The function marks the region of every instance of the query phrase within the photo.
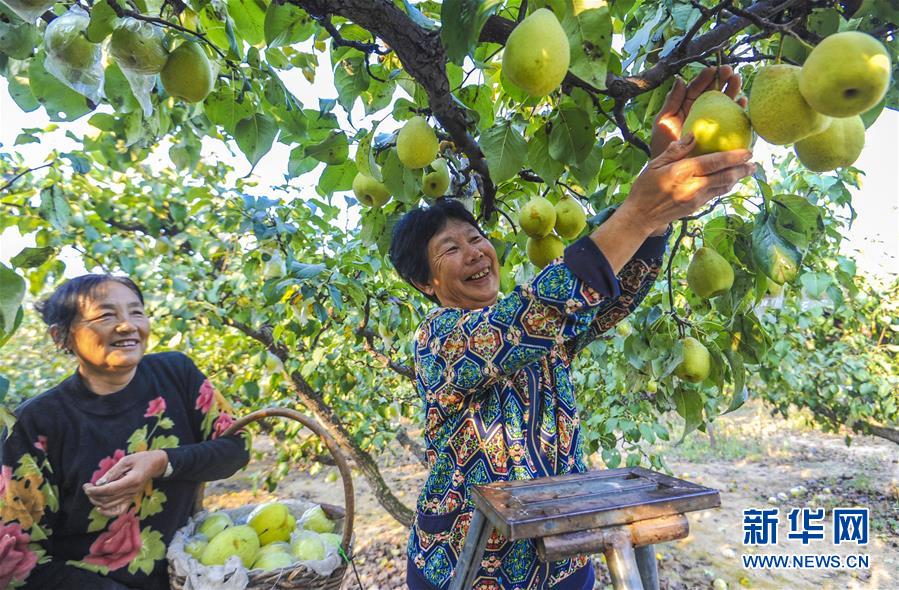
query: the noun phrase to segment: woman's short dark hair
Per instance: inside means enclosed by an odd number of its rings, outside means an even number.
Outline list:
[[[72,324],[80,310],[80,304],[83,298],[91,296],[97,287],[106,282],[115,282],[126,286],[135,293],[143,305],[144,299],[140,289],[130,278],[105,274],[87,274],[69,280],[61,285],[47,298],[35,304],[35,308],[40,314],[47,327],[57,326],[56,343],[61,346],[67,341]]]
[[[390,260],[400,276],[415,287],[415,283],[426,284],[432,279],[428,256],[428,244],[432,237],[441,231],[450,219],[456,219],[470,224],[486,237],[473,216],[460,201],[452,198],[440,198],[435,201],[433,205],[414,209],[406,213],[394,226],[389,254]],[[422,292],[431,302],[440,303],[435,296]]]

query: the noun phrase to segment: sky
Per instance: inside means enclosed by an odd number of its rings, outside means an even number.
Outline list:
[[[852,202],[858,216],[848,234],[842,253],[857,261],[859,272],[888,280],[899,278],[899,112],[885,110],[872,127],[867,130],[865,147],[855,166],[865,171],[860,190],[853,190]],[[23,128],[43,128],[50,123],[43,108],[24,114],[9,96],[5,79],[0,78],[0,150],[19,150],[29,166],[41,165],[51,149],[66,150],[75,149],[78,145],[64,135],[70,129],[77,137],[92,129],[87,123],[88,115],[70,123],[60,123],[58,129],[45,137],[40,144],[12,145]],[[314,83],[309,83],[297,72],[286,72],[281,78],[302,103],[310,108],[317,108],[319,98],[336,98],[331,69],[326,57],[321,55]],[[270,186],[283,184],[291,147],[276,142],[272,150],[258,164],[251,177],[259,182],[258,193],[265,193]],[[225,144],[208,138],[204,141],[203,158],[226,158],[235,168],[235,177],[246,175],[251,166],[232,143],[231,153]],[[0,235],[0,262],[6,263],[24,247],[34,243],[29,236],[22,236],[13,228]],[[87,272],[79,255],[69,248],[60,254],[67,266],[66,276],[75,276]],[[771,155],[785,154],[788,148],[773,147],[758,141],[755,150],[755,162],[770,163]],[[358,102],[351,119],[358,125],[365,124],[366,119]],[[156,165],[167,165],[167,145],[157,151]],[[299,187],[300,194],[314,195],[314,181],[304,181],[305,188]],[[388,132],[398,127],[388,118],[379,127],[379,132]],[[347,122],[345,114],[339,106],[334,110],[345,129]],[[345,213],[350,219],[357,218],[357,212],[352,210]],[[389,108],[376,114],[376,118],[384,117]],[[313,173],[303,178],[315,178]],[[106,106],[100,110],[112,111]]]

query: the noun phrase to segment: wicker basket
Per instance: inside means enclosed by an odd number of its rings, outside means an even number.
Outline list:
[[[248,571],[249,582],[247,590],[338,590],[347,569],[347,561],[352,555],[352,541],[354,513],[354,494],[350,468],[345,458],[335,442],[320,425],[310,418],[294,410],[283,408],[269,408],[253,412],[237,420],[222,436],[233,434],[245,426],[253,422],[276,416],[289,418],[299,422],[311,430],[323,440],[334,460],[341,476],[344,490],[345,508],[325,503],[320,504],[323,510],[331,520],[343,520],[343,532],[341,549],[346,558],[330,575],[324,577],[302,565],[262,572],[253,570]],[[170,583],[172,590],[183,590],[186,578],[176,575],[170,561],[169,568]],[[205,488],[201,487],[199,491],[196,506],[201,507]]]

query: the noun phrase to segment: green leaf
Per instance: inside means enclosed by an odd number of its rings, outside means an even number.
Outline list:
[[[300,176],[314,169],[319,165],[319,161],[306,155],[304,146],[299,146],[291,151],[288,162],[288,177],[293,178]]]
[[[810,297],[816,299],[821,298],[833,281],[830,276],[819,272],[804,273],[800,278],[800,282],[805,293]]]
[[[217,89],[204,100],[204,111],[211,122],[224,128],[230,134],[234,136],[238,122],[251,116],[255,113],[256,109],[250,97],[246,96],[241,100],[240,95],[235,89],[224,84],[219,84]]]
[[[861,114],[861,117],[866,129],[870,127],[877,119],[887,105],[887,96],[883,96],[885,97],[876,105],[867,111]]]
[[[326,139],[319,144],[306,147],[306,155],[324,163],[331,164],[340,164],[347,160],[348,154],[348,139],[346,135],[343,131],[334,131],[328,135]]]
[[[817,236],[824,232],[825,227],[821,210],[802,196],[786,194],[773,197],[775,225],[777,233],[801,250],[805,250]]]
[[[326,264],[309,264],[296,261],[291,261],[288,271],[291,276],[299,280],[315,278],[327,269]]]
[[[730,327],[731,341],[729,349],[740,353],[745,361],[751,364],[758,364],[762,363],[768,350],[770,338],[762,328],[753,312],[743,314],[737,314]]]
[[[802,255],[796,247],[779,236],[773,222],[774,217],[769,215],[765,221],[757,224],[753,230],[751,247],[754,262],[766,275],[778,284],[788,283],[795,279],[800,267]]]
[[[71,213],[71,209],[66,200],[64,195],[56,184],[45,188],[41,192],[41,202],[39,208],[39,213],[42,218],[47,220],[54,228],[60,231],[64,231],[68,229]]]
[[[127,450],[129,454],[141,451],[147,450],[148,446],[147,441],[147,427],[144,426],[137,430],[128,438],[127,443],[128,443]]]
[[[19,309],[24,297],[26,286],[25,280],[10,268],[0,262],[0,326],[5,334],[11,333],[13,331]]]
[[[244,119],[237,123],[234,136],[238,146],[250,161],[252,170],[260,160],[271,148],[279,129],[274,119],[264,113],[258,113]]]
[[[90,12],[90,21],[85,33],[88,40],[93,43],[99,43],[112,33],[114,24],[117,18],[115,11],[107,1],[93,3]]]
[[[262,0],[228,0],[227,4],[229,17],[233,20],[236,29],[236,33],[249,44],[254,46],[262,44],[266,39],[264,28],[266,13],[266,7]]]
[[[42,265],[55,252],[55,248],[50,246],[42,247],[26,247],[9,261],[15,268],[33,268]]]
[[[16,421],[16,418],[14,414],[6,408],[0,405],[0,429],[5,430],[7,439],[10,435],[13,427]]]
[[[292,4],[282,4],[274,1],[269,4],[265,14],[264,25],[264,34],[267,45],[271,47],[289,46],[306,40],[315,32],[316,26],[310,16],[302,9]]]
[[[29,58],[32,54],[35,48],[39,46],[41,42],[41,37],[37,28],[32,24],[17,19],[12,22],[4,22],[0,19],[0,53],[14,59],[20,60]]]
[[[400,162],[395,149],[390,149],[381,171],[384,183],[393,196],[399,200],[408,203],[417,203],[421,196],[421,185],[422,173],[417,170],[411,170]]]
[[[7,73],[6,77],[8,85],[8,91],[11,97],[18,107],[25,112],[30,112],[40,108],[40,103],[32,91],[30,78],[28,73],[29,69],[29,61],[21,61],[10,59],[7,63]]]
[[[334,77],[334,84],[338,94],[338,102],[347,112],[351,112],[353,104],[363,91],[367,90],[371,80],[365,68],[363,57],[352,57],[341,61],[335,66]]]
[[[570,105],[564,105],[557,110],[556,114],[551,121],[551,131],[549,137],[549,153],[552,158],[560,162],[575,165],[579,164],[586,159],[595,140],[594,130],[591,124],[589,115],[581,108]]]
[[[724,413],[728,413],[734,411],[742,406],[747,399],[747,391],[745,385],[745,370],[742,357],[738,352],[729,349],[725,349],[723,353],[730,365],[734,386],[733,396],[727,409]]]
[[[31,89],[36,99],[44,106],[51,121],[57,122],[64,121],[73,121],[92,111],[95,107],[87,98],[71,89],[46,71],[43,64],[46,55],[41,51],[30,61],[29,74]]]
[[[169,449],[178,447],[180,443],[179,438],[173,435],[158,435],[153,437],[150,448],[154,450],[163,449]]]
[[[480,139],[480,145],[487,159],[490,175],[495,183],[499,183],[516,175],[521,169],[527,153],[527,145],[524,139],[512,126],[510,121],[506,120],[483,133]]]
[[[8,379],[2,375],[0,375],[0,404],[3,401],[8,393],[10,383]]]
[[[445,0],[441,6],[441,39],[445,48],[449,61],[461,65],[466,57],[471,55],[478,41],[480,33],[488,18],[496,12],[501,4],[501,0]]]
[[[684,387],[679,387],[673,394],[676,411],[685,421],[684,429],[680,438],[678,444],[684,440],[685,436],[703,424],[703,404],[701,395],[695,390]]]
[[[599,89],[605,89],[607,67],[611,50],[612,36],[612,22],[607,5],[602,7],[583,10],[576,15],[568,13],[562,21],[562,25],[569,40],[570,50],[570,63],[569,70],[574,74]]]
[[[527,161],[530,166],[545,182],[551,184],[558,180],[564,171],[564,165],[556,160],[550,155],[549,148],[549,138],[546,124],[534,133],[528,143]]]

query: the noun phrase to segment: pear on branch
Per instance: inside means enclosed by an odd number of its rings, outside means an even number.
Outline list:
[[[774,145],[788,145],[806,137],[823,132],[830,124],[830,118],[815,111],[806,101],[799,90],[799,67],[787,64],[779,64],[760,68],[755,76],[748,102],[749,115],[752,127],[765,141]]]
[[[519,23],[508,37],[503,55],[502,72],[506,79],[533,97],[543,97],[557,89],[567,73],[570,61],[570,48],[567,36],[555,15],[549,9],[540,8]]]
[[[422,188],[423,192],[427,197],[436,198],[443,196],[446,192],[450,185],[450,178],[447,160],[439,157],[430,164],[432,171],[424,174],[422,182]]]
[[[522,230],[529,236],[533,238],[539,238],[547,236],[553,229],[556,222],[557,213],[551,202],[545,198],[537,196],[532,198],[519,212],[519,224]]]
[[[678,366],[675,371],[676,376],[683,380],[694,383],[698,383],[703,381],[708,377],[711,367],[711,359],[709,351],[700,341],[693,337],[686,337],[683,341],[683,360]]]
[[[683,126],[683,133],[691,132],[695,138],[695,146],[692,153],[693,156],[723,151],[749,148],[752,142],[752,132],[749,119],[743,109],[732,99],[721,91],[706,91],[693,104]]]
[[[555,204],[556,219],[554,226],[555,232],[561,237],[565,239],[573,239],[579,235],[586,225],[586,216],[584,211],[580,204],[573,198],[569,195],[566,195]]]
[[[817,111],[828,116],[844,118],[860,114],[877,105],[888,90],[891,70],[891,59],[884,45],[871,35],[856,31],[846,31],[828,36],[814,48],[802,66],[799,78],[799,88],[806,101]]]
[[[695,252],[687,271],[687,282],[692,291],[703,299],[708,299],[725,293],[731,289],[734,281],[734,273],[730,263],[713,249],[706,247],[701,247]]]
[[[433,162],[437,155],[439,143],[436,134],[423,117],[415,116],[406,122],[398,134],[396,142],[397,155],[401,163],[409,169],[420,169]]]
[[[527,243],[527,255],[530,261],[537,267],[542,269],[555,259],[563,255],[564,249],[564,245],[560,238],[551,234],[544,237],[529,237]]]
[[[165,90],[171,95],[191,103],[202,102],[212,90],[214,85],[213,68],[203,48],[198,42],[186,41],[171,52],[165,65],[160,73],[160,79]]]
[[[857,115],[849,118],[833,118],[831,125],[822,133],[805,138],[795,144],[794,150],[801,163],[810,171],[823,172],[852,165],[860,155],[865,143],[865,127],[861,117]]]
[[[359,202],[367,207],[378,208],[382,207],[391,197],[390,192],[384,184],[374,178],[360,172],[354,177],[352,188],[354,195]]]

